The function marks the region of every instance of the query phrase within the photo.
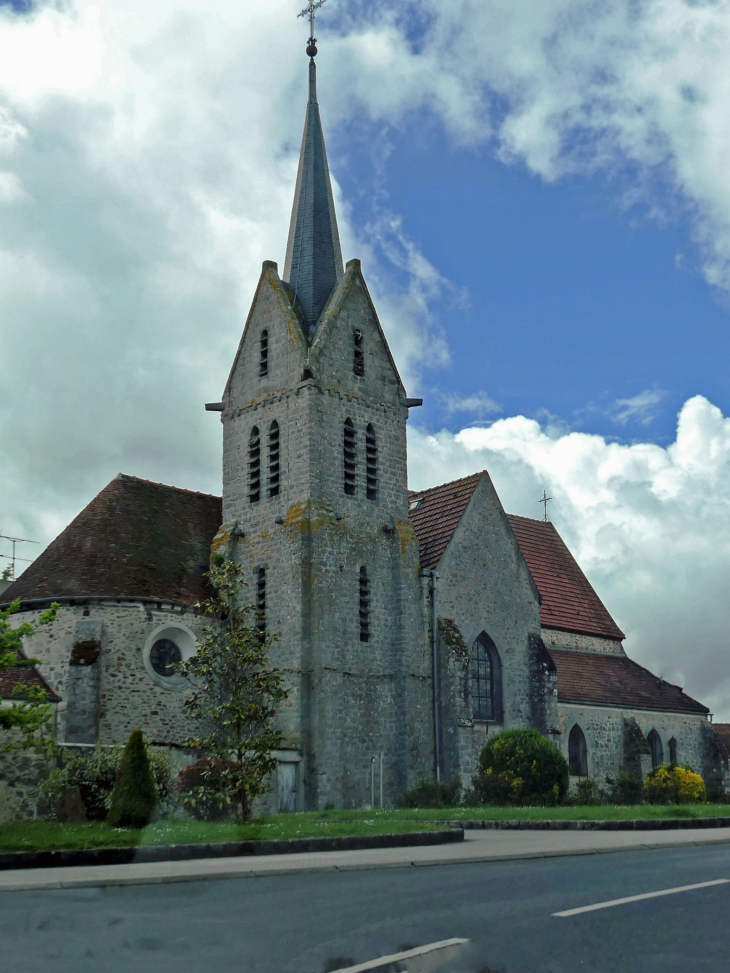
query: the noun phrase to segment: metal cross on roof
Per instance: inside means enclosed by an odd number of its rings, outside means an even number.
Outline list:
[[[309,45],[306,52],[312,57],[317,53],[316,48],[316,39],[314,36],[315,13],[323,4],[327,0],[310,0],[309,4],[296,16],[301,17],[308,16],[310,21],[310,32]]]
[[[538,502],[544,504],[544,521],[548,523],[548,518],[547,507],[548,503],[554,498],[548,497],[544,489],[543,497]]]

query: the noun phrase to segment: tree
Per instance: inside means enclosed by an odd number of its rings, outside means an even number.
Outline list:
[[[112,794],[107,821],[112,827],[119,828],[126,827],[143,828],[148,824],[157,803],[157,792],[141,729],[135,729],[131,734],[125,748]]]
[[[27,685],[20,677],[11,690],[18,700],[13,706],[0,709],[0,729],[13,739],[5,740],[0,746],[1,751],[32,748],[40,752],[47,752],[52,743],[44,733],[52,718],[52,706],[48,701],[46,691],[40,686]],[[0,674],[17,670],[19,674],[41,663],[39,659],[25,657],[22,648],[23,640],[32,635],[42,626],[55,621],[60,604],[53,602],[49,609],[41,614],[37,626],[26,621],[13,628],[9,619],[21,609],[19,598],[4,609],[0,609]]]
[[[269,651],[276,638],[265,633],[255,607],[241,604],[244,585],[241,567],[219,555],[213,560],[209,577],[218,595],[198,605],[210,622],[199,637],[196,655],[176,666],[178,673],[192,678],[193,692],[184,705],[188,716],[197,721],[201,732],[186,742],[189,746],[206,752],[217,767],[207,778],[208,787],[201,785],[189,795],[188,803],[213,796],[221,808],[229,807],[240,822],[249,818],[253,800],[268,790],[267,780],[278,765],[274,753],[282,743],[282,734],[273,725],[278,706],[288,695],[282,684],[282,672],[269,666]]]

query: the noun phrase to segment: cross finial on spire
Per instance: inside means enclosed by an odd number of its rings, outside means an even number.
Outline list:
[[[548,517],[547,508],[548,502],[552,500],[552,497],[548,497],[546,492],[544,489],[543,497],[538,502],[544,504],[544,521],[548,522],[549,518]]]
[[[310,21],[310,36],[306,52],[310,57],[314,57],[317,53],[316,43],[316,39],[314,35],[315,11],[322,6],[325,0],[309,0],[308,5],[296,16],[301,17],[308,16]]]

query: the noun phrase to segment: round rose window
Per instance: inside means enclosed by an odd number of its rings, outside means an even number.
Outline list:
[[[180,649],[176,643],[168,638],[161,638],[154,643],[150,651],[149,660],[152,667],[157,674],[164,677],[170,677],[175,675],[174,665],[182,661],[182,655]]]

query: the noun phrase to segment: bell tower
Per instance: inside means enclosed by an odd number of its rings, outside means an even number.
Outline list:
[[[291,694],[278,713],[286,744],[299,758],[298,807],[360,807],[370,802],[372,760],[383,756],[383,793],[387,804],[433,766],[429,660],[420,606],[417,540],[407,514],[406,419],[413,401],[407,398],[357,260],[343,265],[316,87],[315,40],[309,38],[309,95],[283,277],[274,262],[265,261],[220,408],[223,427],[223,524],[215,543],[243,565],[250,599],[265,613],[266,630],[278,636],[271,662],[284,671]]]

